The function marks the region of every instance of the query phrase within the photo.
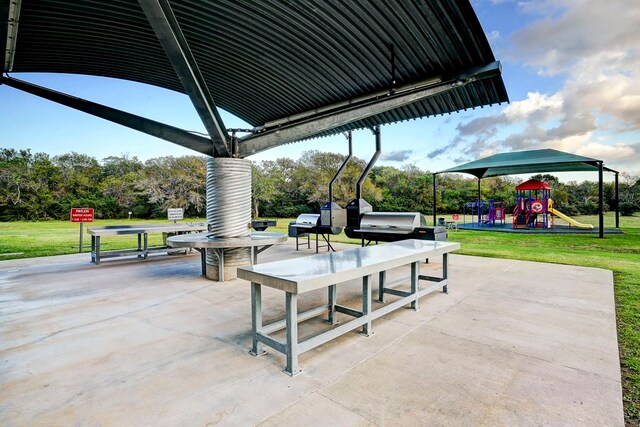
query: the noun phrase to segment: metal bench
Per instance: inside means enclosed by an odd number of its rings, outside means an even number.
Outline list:
[[[298,361],[298,355],[362,326],[362,333],[368,336],[371,332],[371,321],[408,304],[417,311],[419,298],[438,289],[447,292],[448,280],[448,253],[460,248],[460,243],[409,239],[370,247],[360,247],[339,252],[319,254],[299,259],[286,260],[238,268],[238,277],[251,282],[252,326],[252,354],[256,356],[263,354],[263,344],[285,354],[287,359],[285,373],[293,376],[300,372]],[[285,292],[285,319],[263,326],[261,287],[266,286]],[[337,312],[348,315],[354,319],[300,342],[298,338],[298,323],[328,313],[328,321],[334,326]],[[362,311],[340,305],[336,302],[337,284],[356,279],[362,279]],[[328,304],[302,313],[297,312],[297,295],[322,288],[328,288]],[[409,265],[410,275],[409,281],[410,291],[405,291],[388,287],[386,276],[387,270]],[[422,259],[438,256],[443,256],[443,270],[442,277],[419,275],[419,264]],[[402,297],[372,311],[371,275],[378,273],[378,302],[383,303],[385,293]],[[286,328],[286,341],[280,341],[269,334]],[[430,283],[424,287],[418,286],[421,280]]]
[[[206,224],[196,224],[192,225],[186,224],[158,224],[156,225],[121,225],[98,227],[88,227],[87,231],[91,236],[91,261],[97,265],[100,264],[102,258],[138,255],[137,256],[142,259],[147,259],[149,253],[161,251],[166,252],[172,248],[166,246],[160,246],[148,247],[148,233],[184,233],[199,232],[207,230]],[[137,248],[131,249],[101,251],[101,236],[127,235],[129,234],[137,234]]]

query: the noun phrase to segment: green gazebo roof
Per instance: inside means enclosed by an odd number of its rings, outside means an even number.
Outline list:
[[[578,171],[597,171],[602,160],[586,157],[551,149],[536,150],[515,152],[497,154],[438,172],[436,173],[451,173],[455,172],[471,174],[479,179],[483,178],[499,176],[532,173]],[[608,171],[615,172],[614,170],[604,167]]]

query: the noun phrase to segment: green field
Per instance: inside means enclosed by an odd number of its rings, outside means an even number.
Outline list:
[[[449,240],[461,243],[462,248],[458,253],[469,255],[504,258],[595,267],[612,270],[614,274],[619,346],[621,361],[625,418],[627,425],[640,425],[640,215],[630,217],[620,217],[620,225],[625,234],[619,235],[609,235],[600,240],[597,235],[551,234],[520,235],[511,233],[495,233],[479,231],[450,231]],[[77,253],[79,225],[60,221],[20,222],[0,223],[0,260]],[[104,250],[136,247],[138,237],[134,236],[115,236],[103,241],[101,246]],[[167,223],[166,220],[151,221],[123,220],[95,221],[91,226],[150,223]],[[280,219],[277,226],[268,230],[285,232],[290,219]],[[597,224],[597,217],[580,216],[575,218],[580,222]],[[332,240],[349,243],[360,243],[343,235],[332,236]],[[149,235],[149,244],[154,245],[163,243],[160,235]],[[614,214],[606,214],[605,227],[614,227]],[[85,233],[85,244],[90,243],[90,237]],[[192,219],[180,222],[197,221]]]

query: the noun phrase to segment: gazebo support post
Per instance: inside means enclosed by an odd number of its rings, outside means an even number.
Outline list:
[[[479,203],[480,205],[481,195],[480,178],[478,178],[477,186],[477,190],[478,198],[477,197],[478,203],[478,209],[480,208]]]
[[[615,196],[616,208],[615,227],[619,229],[619,174],[617,171],[615,174]]]
[[[598,164],[599,185],[598,189],[599,195],[599,238],[604,238],[604,205],[603,200],[604,196],[603,185],[603,163],[601,160]]]
[[[432,182],[433,190],[433,222],[434,228],[436,225],[436,199],[437,201],[436,194],[436,173],[432,174],[433,178],[433,184]]]

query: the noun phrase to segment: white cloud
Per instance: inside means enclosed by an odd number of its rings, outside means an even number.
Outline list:
[[[380,160],[392,161],[403,162],[409,159],[414,150],[409,149],[407,150],[402,150],[386,152],[386,151],[381,154]]]
[[[512,48],[509,52],[511,59],[531,68],[532,72],[564,79],[563,86],[555,93],[530,92],[525,99],[515,101],[495,114],[471,119],[457,125],[457,134],[446,148],[439,148],[430,153],[430,157],[441,156],[454,147],[457,156],[463,154],[469,160],[498,152],[550,148],[602,159],[611,167],[636,173],[640,170],[640,143],[620,142],[632,140],[640,141],[640,1],[608,0],[545,0],[518,3],[519,11],[538,17],[536,21],[511,36]]]

